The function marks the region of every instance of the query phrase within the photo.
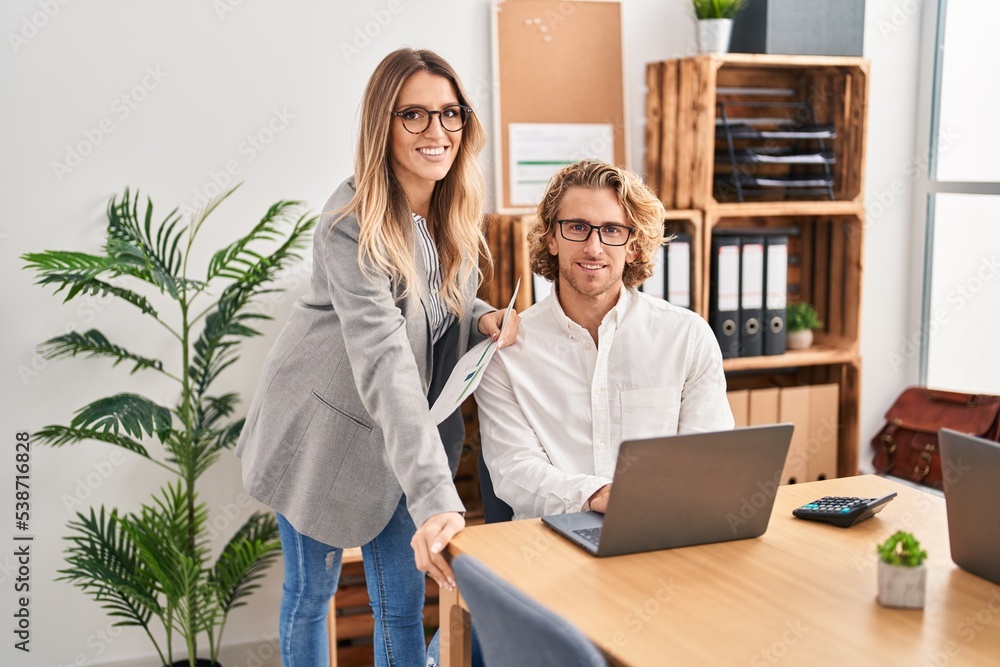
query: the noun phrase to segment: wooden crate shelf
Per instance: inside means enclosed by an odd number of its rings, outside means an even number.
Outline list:
[[[763,230],[770,228],[795,228],[799,235],[790,237],[789,260],[789,302],[805,301],[814,305],[825,326],[814,332],[816,343],[822,346],[855,352],[859,348],[862,274],[862,246],[864,227],[863,213],[856,206],[853,212],[837,215],[744,215],[738,208],[729,207],[719,210],[713,209],[706,214],[703,246],[709,249],[704,259],[706,268],[710,269],[711,234],[714,229]],[[709,303],[707,281],[703,288],[702,303]],[[751,207],[750,211],[767,211],[761,207]],[[701,313],[707,317],[707,309]]]
[[[864,220],[863,193],[869,65],[864,58],[845,57],[725,54],[671,60],[647,64],[645,177],[668,209],[696,210],[704,214],[698,262],[696,312],[708,318],[712,231],[716,229],[755,230],[791,227],[799,232],[789,237],[789,302],[805,300],[816,306],[824,328],[815,332],[816,343],[811,349],[778,355],[725,359],[724,367],[730,389],[836,383],[839,387],[838,475],[857,475],[861,360],[859,352]],[[833,197],[768,195],[726,202],[726,192],[716,185],[715,174],[732,173],[732,162],[716,165],[717,151],[728,143],[717,139],[718,101],[726,101],[726,111],[767,128],[776,106],[759,105],[761,88],[784,91],[783,99],[812,104],[816,123],[832,124],[836,135],[825,147],[833,150]],[[745,163],[739,167],[762,176],[779,175],[788,168]],[[795,121],[789,116],[774,115],[778,121]]]
[[[647,65],[646,178],[668,208],[693,208],[706,210],[727,203],[718,197],[713,181],[717,170],[715,155],[719,145],[716,138],[717,102],[723,98],[736,105],[742,116],[773,115],[775,111],[766,109],[739,108],[738,102],[748,89],[770,88],[791,91],[791,99],[812,104],[818,122],[833,124],[837,135],[831,142],[835,160],[832,166],[835,200],[812,199],[820,208],[816,212],[833,212],[837,203],[850,202],[859,205],[863,202],[864,160],[867,107],[868,62],[861,58],[808,56],[779,56],[748,54],[724,54],[663,61]],[[776,167],[751,165],[752,169],[764,175],[773,172]]]

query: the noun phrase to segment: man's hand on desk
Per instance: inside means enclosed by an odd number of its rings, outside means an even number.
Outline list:
[[[590,510],[604,514],[607,508],[612,484],[608,484],[602,487],[589,498],[588,502]]]

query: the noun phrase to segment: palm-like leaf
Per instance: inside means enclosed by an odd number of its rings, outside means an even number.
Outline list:
[[[140,443],[128,437],[119,435],[113,432],[91,428],[74,428],[58,425],[49,425],[37,431],[34,435],[37,442],[57,447],[89,440],[93,440],[115,445],[133,452],[145,458],[150,459],[148,452]]]
[[[280,238],[279,224],[291,221],[294,210],[300,206],[302,202],[288,201],[280,201],[272,206],[261,220],[249,233],[216,253],[209,264],[205,282],[209,282],[214,278],[220,276],[240,281],[242,274],[254,267],[263,259],[262,255],[250,248],[251,244],[261,241],[273,242]]]
[[[280,553],[280,543],[277,523],[274,515],[254,513],[233,537],[220,554],[211,576],[210,581],[216,592],[219,604],[224,613],[245,604],[244,599],[259,587],[258,581],[263,577],[264,571]]]
[[[128,289],[100,280],[96,277],[106,272],[119,273],[119,267],[114,259],[79,252],[57,251],[48,251],[40,253],[28,253],[21,256],[26,263],[25,268],[35,270],[39,276],[36,285],[56,284],[55,294],[66,288],[65,302],[79,295],[113,295],[139,308],[145,314],[157,317],[157,312],[143,295]]]
[[[108,239],[105,247],[107,254],[117,262],[118,270],[148,282],[166,291],[176,300],[179,296],[179,286],[182,281],[181,270],[183,258],[178,246],[188,227],[182,226],[178,229],[182,217],[175,208],[157,228],[155,234],[152,226],[153,204],[148,200],[142,221],[138,209],[138,195],[132,197],[127,187],[120,201],[112,198],[108,206]]]
[[[131,373],[148,368],[159,371],[163,371],[163,365],[160,360],[144,357],[131,352],[120,346],[113,344],[102,333],[94,328],[84,333],[72,332],[52,338],[47,341],[40,346],[40,352],[46,359],[54,359],[62,357],[73,357],[80,355],[91,357],[109,357],[115,359],[113,366],[126,361],[134,364]]]
[[[121,428],[132,437],[142,437],[143,432],[151,436],[155,436],[162,441],[170,434],[172,424],[170,410],[161,406],[144,397],[129,393],[123,393],[99,399],[78,410],[70,425],[74,429],[96,429],[117,434]]]
[[[111,615],[120,618],[116,625],[133,625],[147,628],[152,615],[162,616],[163,610],[158,600],[160,589],[156,579],[138,555],[137,548],[116,512],[106,513],[102,506],[98,515],[92,507],[89,516],[78,513],[77,518],[68,525],[78,533],[66,539],[72,544],[67,548],[68,569],[60,570],[59,580],[66,580],[94,596]]]
[[[266,229],[278,219],[283,219],[294,202],[281,202],[271,209],[260,225],[246,237],[236,242],[213,258],[214,275],[225,275],[235,281],[220,296],[216,309],[207,317],[205,327],[194,345],[195,356],[188,374],[195,383],[195,393],[197,397],[203,396],[214,379],[237,359],[233,350],[239,339],[260,334],[248,324],[254,319],[270,319],[267,315],[245,312],[253,297],[266,291],[262,287],[271,282],[292,261],[300,258],[298,252],[308,241],[308,233],[315,224],[317,218],[302,216],[297,219],[285,241],[269,255],[263,256],[247,251],[250,241],[262,238],[255,235],[262,224]]]

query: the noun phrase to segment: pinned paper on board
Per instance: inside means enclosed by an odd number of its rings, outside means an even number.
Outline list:
[[[511,123],[509,127],[510,163],[510,197],[512,206],[536,206],[541,200],[551,177],[562,167],[587,158],[597,159],[614,164],[614,135],[612,124],[544,123]]]

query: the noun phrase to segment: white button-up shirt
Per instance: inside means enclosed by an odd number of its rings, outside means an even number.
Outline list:
[[[565,315],[554,293],[522,313],[517,343],[498,352],[489,364],[477,392],[483,453],[498,497],[512,506],[516,519],[585,510],[590,496],[612,480],[620,445],[625,440],[734,428],[719,346],[707,322],[695,313],[624,287],[616,305],[601,321],[597,346],[588,332]]]

